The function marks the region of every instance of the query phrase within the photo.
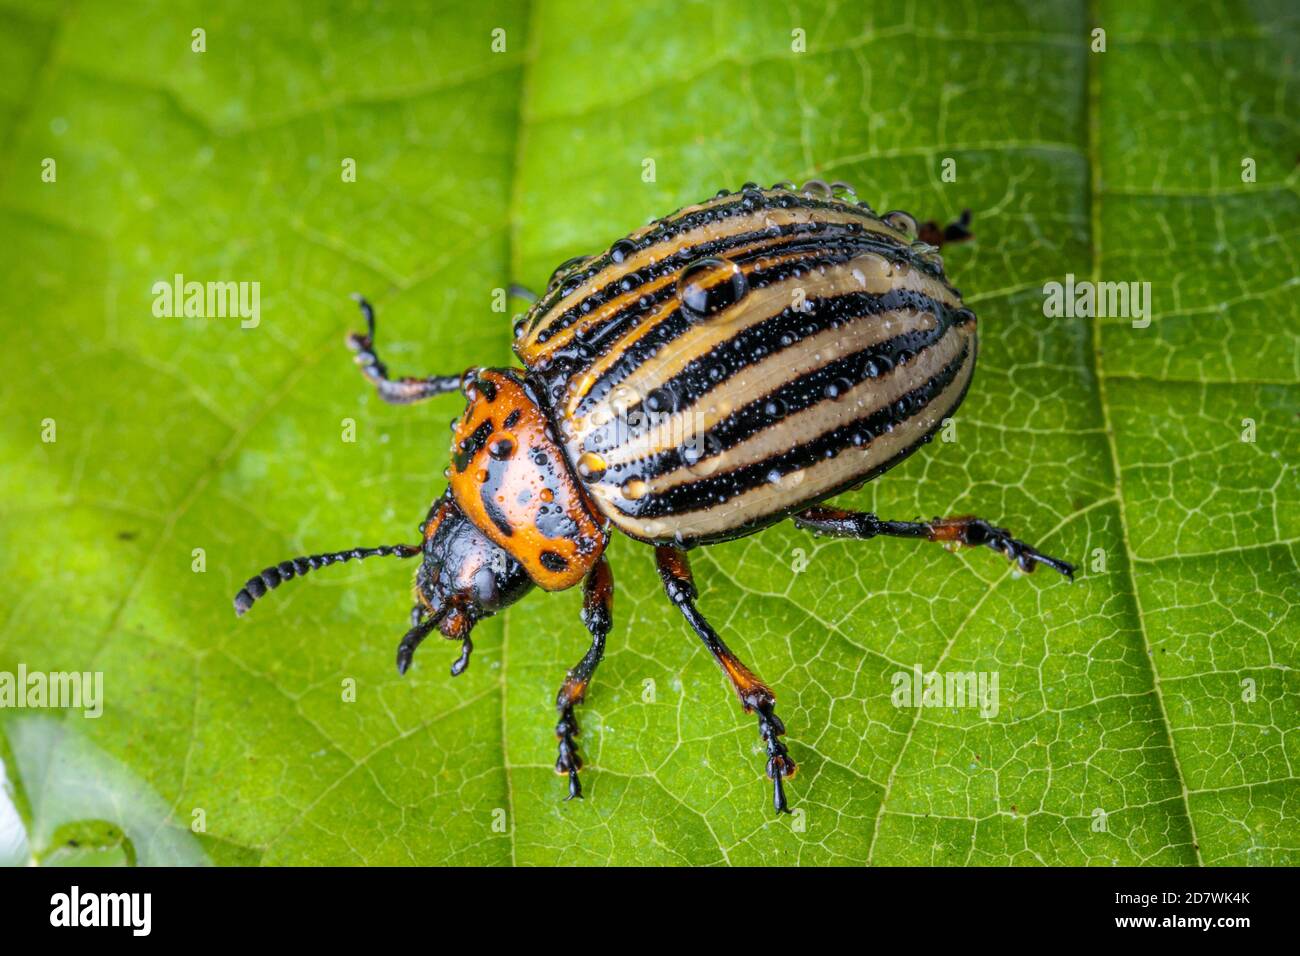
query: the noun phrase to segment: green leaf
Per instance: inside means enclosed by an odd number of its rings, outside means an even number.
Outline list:
[[[103,714],[0,709],[0,860],[58,862],[72,849],[113,862],[328,863],[1282,864],[1300,862],[1300,480],[1296,13],[1282,0],[1197,6],[1170,17],[1152,2],[942,5],[776,3],[336,5],[303,2],[78,4],[1,0],[0,217],[6,346],[1,352],[0,670],[103,672]],[[453,681],[454,647],[430,640],[405,679],[392,666],[409,607],[409,564],[378,560],[296,581],[237,622],[230,597],[254,570],[292,554],[408,540],[442,485],[454,396],[409,409],[382,405],[351,365],[342,337],[360,326],[347,294],[359,289],[377,304],[384,358],[399,375],[509,363],[510,316],[492,311],[492,292],[516,280],[539,287],[561,259],[600,249],[649,218],[746,181],[848,180],[875,206],[942,221],[972,208],[976,241],[944,249],[949,272],[980,316],[981,364],[955,432],[843,502],[892,518],[975,512],[1082,566],[1074,587],[1045,572],[1026,579],[988,551],[949,554],[924,542],[815,540],[787,524],[695,555],[702,607],[740,655],[775,688],[800,774],[789,784],[796,817],[773,817],[755,725],[660,590],[647,547],[615,541],[616,629],[580,716],[586,800],[564,803],[554,764],[554,693],[587,646],[577,591],[532,597],[477,629],[472,667]],[[153,285],[174,277],[260,283],[260,320],[155,317]],[[1151,282],[1151,322],[1044,316],[1044,283],[1077,280]],[[999,709],[893,707],[893,676],[913,670],[997,673]]]

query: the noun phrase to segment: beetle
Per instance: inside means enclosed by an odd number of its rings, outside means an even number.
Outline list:
[[[584,583],[582,620],[591,636],[590,648],[564,679],[556,699],[557,773],[568,777],[568,799],[582,796],[575,713],[602,658],[612,621],[613,577],[604,551],[613,530],[652,546],[665,593],[723,670],[746,712],[756,715],[776,811],[789,811],[783,780],[796,772],[772,690],[732,652],[701,612],[687,554],[690,549],[748,535],[788,518],[815,534],[865,539],[883,535],[991,548],[1029,572],[1041,563],[1072,579],[1074,568],[975,516],[899,522],[822,503],[879,475],[921,448],[962,402],[976,366],[978,320],[946,277],[936,246],[916,240],[917,222],[903,211],[878,215],[847,186],[813,181],[798,189],[786,182],[764,190],[751,183],[653,221],[598,254],[564,262],[514,327],[514,351],[524,368],[471,368],[462,374],[393,378],[375,351],[375,311],[358,295],[367,330],[347,337],[357,364],[385,402],[405,405],[460,390],[467,408],[453,424],[448,483],[420,526],[421,541],[293,558],[254,575],[234,597],[237,615],[281,582],[333,563],[376,556],[419,557],[410,626],[397,647],[397,670],[406,673],[416,649],[434,630],[462,644],[453,677],[469,664],[474,624],[523,598],[534,586],[553,592]]]

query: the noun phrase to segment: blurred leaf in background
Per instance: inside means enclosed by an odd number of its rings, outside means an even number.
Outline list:
[[[1284,0],[1217,4],[980,2],[931,5],[718,2],[643,4],[127,3],[0,0],[0,226],[6,239],[0,379],[0,668],[104,672],[104,716],[0,710],[2,850],[13,861],[61,862],[78,833],[109,862],[328,863],[1282,864],[1300,862],[1300,306],[1296,9]],[[946,250],[949,272],[981,317],[981,366],[954,433],[844,501],[894,518],[978,512],[1081,564],[1079,583],[1020,577],[998,557],[893,541],[818,541],[786,525],[697,555],[704,610],[777,692],[800,774],[791,785],[796,817],[772,817],[753,725],[658,587],[648,548],[615,541],[616,627],[582,716],[586,801],[567,803],[552,769],[555,689],[586,647],[578,592],[536,596],[478,627],[473,666],[451,680],[452,647],[429,641],[405,680],[392,667],[409,606],[410,564],[377,561],[296,582],[237,623],[229,599],[250,572],[292,554],[410,539],[442,482],[455,396],[413,409],[382,406],[351,365],[342,336],[359,325],[349,291],[375,300],[386,361],[401,375],[509,363],[510,315],[493,311],[493,292],[516,280],[538,287],[564,257],[597,251],[648,219],[740,183],[846,179],[875,206],[943,221],[971,207],[977,240]],[[891,676],[913,668],[999,673],[1000,713],[894,708]],[[1077,279],[1151,282],[1153,321],[1044,317],[1043,285]],[[260,283],[260,319],[155,317],[152,287],[174,278]]]

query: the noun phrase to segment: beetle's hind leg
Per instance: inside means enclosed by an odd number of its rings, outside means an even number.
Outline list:
[[[1044,554],[1028,544],[1013,537],[1007,529],[996,527],[982,519],[971,516],[936,518],[928,522],[907,522],[885,521],[870,513],[820,507],[814,507],[794,515],[794,523],[801,528],[829,536],[868,539],[879,535],[910,538],[919,538],[956,546],[985,546],[1004,555],[1026,573],[1031,572],[1040,564],[1050,567],[1072,580],[1075,567],[1068,562]]]
[[[658,570],[669,598],[696,632],[732,683],[745,711],[757,713],[760,735],[766,747],[768,757],[766,773],[773,782],[773,802],[777,812],[789,812],[782,779],[795,773],[797,767],[780,738],[786,732],[783,723],[774,711],[776,701],[773,692],[734,655],[695,606],[697,592],[685,552],[672,546],[660,546],[655,549]]]
[[[556,706],[559,717],[555,734],[559,738],[558,755],[555,767],[557,774],[567,774],[569,781],[568,799],[581,798],[582,794],[578,773],[582,766],[575,739],[579,731],[573,708],[583,700],[592,675],[603,657],[607,635],[612,625],[613,577],[606,558],[602,555],[587,576],[584,593],[583,622],[592,635],[592,644],[578,665],[568,673],[556,699]]]
[[[379,358],[374,348],[375,328],[374,310],[368,301],[358,294],[352,296],[357,302],[367,323],[367,333],[351,333],[346,342],[355,354],[355,360],[365,377],[374,384],[379,395],[383,400],[392,404],[410,404],[438,395],[459,390],[462,376],[456,375],[441,376],[390,378],[386,366]]]

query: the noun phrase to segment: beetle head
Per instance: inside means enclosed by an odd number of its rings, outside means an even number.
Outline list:
[[[478,621],[516,602],[535,585],[521,563],[488,538],[461,511],[448,492],[433,508],[422,529],[424,536],[422,563],[416,574],[416,597],[426,616],[408,632],[398,649],[398,669],[404,673],[418,644],[435,628],[447,637],[468,642],[469,633]]]
[[[449,492],[434,505],[422,527],[422,545],[392,545],[297,557],[269,567],[248,580],[236,595],[234,604],[237,615],[244,615],[258,599],[287,580],[331,564],[378,556],[413,557],[420,554],[422,561],[416,575],[415,595],[418,602],[413,626],[399,644],[397,659],[399,672],[406,672],[416,647],[434,630],[463,642],[461,657],[451,669],[457,675],[467,666],[470,648],[469,634],[478,621],[521,599],[534,585],[523,565],[492,541],[467,518]]]

